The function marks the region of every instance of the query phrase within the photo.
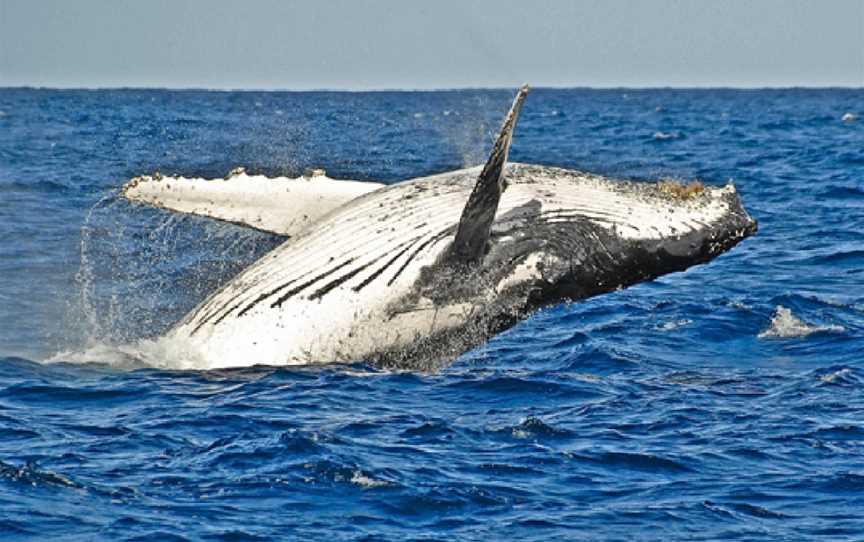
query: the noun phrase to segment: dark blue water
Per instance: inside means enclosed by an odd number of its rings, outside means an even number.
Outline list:
[[[760,221],[760,233],[710,264],[607,296],[543,311],[437,374],[385,373],[365,365],[185,372],[136,366],[135,359],[120,359],[110,345],[157,335],[218,285],[280,241],[271,235],[126,204],[113,192],[131,176],[155,171],[215,178],[238,165],[263,173],[296,175],[308,166],[324,166],[331,176],[392,181],[480,163],[513,93],[509,91],[414,93],[266,93],[0,90],[0,538],[83,540],[634,540],[864,540],[864,121],[841,122],[844,112],[862,114],[863,90],[702,91],[540,90],[528,96],[511,153],[514,160],[578,168],[619,177],[700,179],[712,184],[734,179],[750,212]]]

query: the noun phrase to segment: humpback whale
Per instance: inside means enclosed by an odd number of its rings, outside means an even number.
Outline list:
[[[237,172],[227,180],[140,177],[127,182],[122,191],[128,199],[173,210],[204,215],[286,235],[288,239],[209,296],[156,342],[191,368],[202,369],[268,364],[277,365],[364,361],[386,367],[431,370],[450,361],[544,307],[610,292],[711,260],[757,231],[757,224],[744,209],[734,186],[714,187],[665,181],[654,183],[612,179],[579,171],[507,161],[514,130],[529,87],[518,90],[485,165],[409,180],[392,185],[329,179],[319,170],[297,179],[279,181]]]

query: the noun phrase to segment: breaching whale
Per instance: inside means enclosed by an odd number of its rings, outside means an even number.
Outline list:
[[[157,342],[190,368],[203,369],[267,364],[278,365],[364,361],[388,367],[428,370],[440,366],[545,306],[587,298],[709,261],[756,231],[757,225],[743,207],[734,186],[718,187],[614,180],[587,173],[545,166],[506,162],[514,130],[528,87],[519,89],[485,165],[401,182],[392,186],[329,179],[317,171],[298,179],[280,181],[238,173],[226,180],[141,177],[128,182],[122,191],[129,200],[231,221],[289,236],[285,241],[204,300]]]

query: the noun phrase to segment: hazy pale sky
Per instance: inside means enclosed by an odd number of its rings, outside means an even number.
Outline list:
[[[417,0],[147,0],[0,0],[0,86],[261,88],[286,89],[332,88],[337,89],[511,87],[526,82],[539,86],[864,86],[864,0]]]

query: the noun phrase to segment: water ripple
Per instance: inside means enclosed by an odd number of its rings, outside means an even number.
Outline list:
[[[839,120],[864,100],[861,90],[537,90],[530,95],[511,158],[642,180],[676,177],[720,185],[732,179],[760,226],[759,234],[710,263],[612,294],[546,309],[435,374],[389,373],[364,364],[191,372],[147,367],[117,346],[157,335],[217,287],[280,242],[276,236],[130,205],[115,194],[123,180],[148,171],[218,178],[238,164],[267,175],[295,175],[322,165],[332,176],[391,181],[482,163],[510,94],[506,90],[399,93],[319,93],[164,91],[64,91],[0,89],[0,227],[5,234],[0,253],[0,471],[0,539],[119,540],[758,540],[856,540],[864,530],[864,414],[864,251],[863,124]]]

